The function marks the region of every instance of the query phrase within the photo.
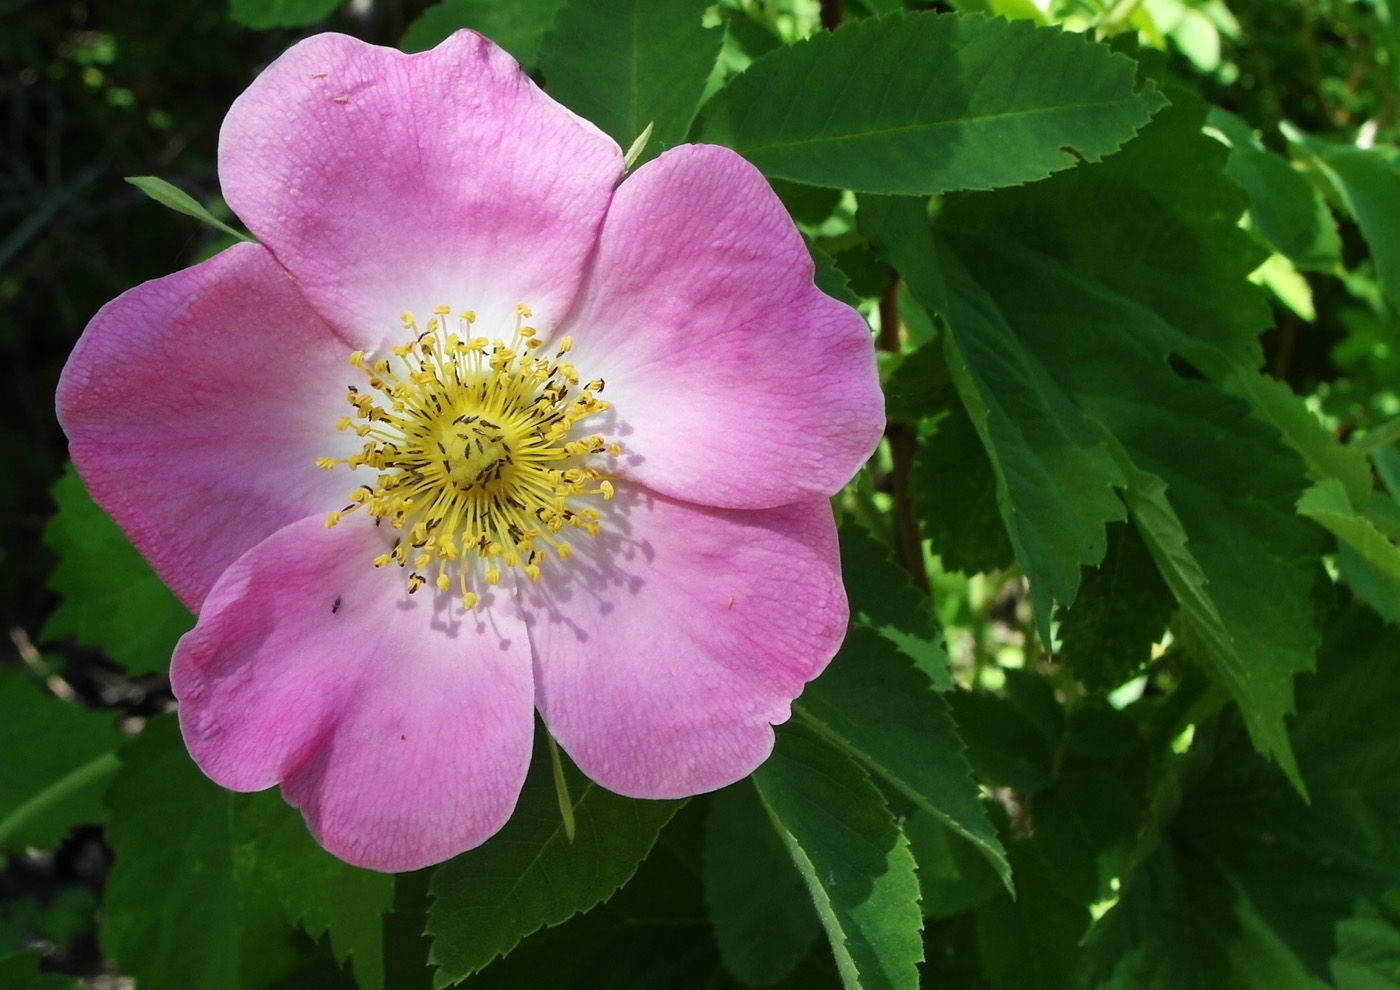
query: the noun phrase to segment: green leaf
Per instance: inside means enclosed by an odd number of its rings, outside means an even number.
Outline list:
[[[849,521],[842,524],[838,533],[844,584],[848,590],[852,619],[881,634],[909,657],[938,690],[947,690],[952,684],[941,630],[929,598],[914,586],[908,573],[894,562],[891,551],[858,523]]]
[[[1388,614],[1400,613],[1400,549],[1379,530],[1372,521],[1356,511],[1340,481],[1330,478],[1313,485],[1299,500],[1297,506],[1299,513],[1317,522],[1349,546],[1370,575],[1383,599]]]
[[[1342,203],[1357,223],[1371,251],[1381,283],[1391,300],[1400,302],[1400,232],[1394,218],[1400,214],[1400,167],[1391,148],[1359,148],[1314,138],[1285,123],[1282,127],[1283,132],[1329,182]]]
[[[516,810],[504,828],[487,843],[440,866],[433,878],[427,931],[434,938],[429,960],[437,966],[436,988],[457,982],[513,949],[521,939],[543,926],[555,925],[606,900],[629,879],[681,802],[634,800],[609,793],[568,766],[567,773],[577,829],[573,843],[566,839],[546,746],[540,741]]]
[[[945,568],[970,574],[996,572],[1012,565],[1016,557],[998,506],[998,478],[979,434],[949,379],[945,388],[952,403],[946,415],[938,419],[935,431],[924,438],[914,460],[912,487],[916,516],[933,552],[939,556]],[[938,352],[941,365],[943,347],[936,342],[928,347]]]
[[[1310,477],[1314,480],[1337,479],[1352,505],[1362,506],[1370,499],[1372,490],[1371,467],[1365,454],[1356,448],[1341,444],[1310,410],[1302,398],[1294,394],[1287,384],[1251,370],[1235,367],[1220,380],[1226,389],[1247,399],[1254,407],[1255,414],[1277,427],[1285,440],[1304,458]]]
[[[175,211],[191,217],[217,229],[239,240],[253,242],[254,238],[230,226],[217,218],[190,196],[167,181],[154,176],[127,177],[126,181],[140,189],[157,202]]]
[[[1223,173],[1230,151],[1202,133],[1207,105],[1189,89],[1170,89],[1171,103],[1120,152],[1095,165],[1073,169],[1024,188],[950,198],[938,219],[938,228],[1013,242],[1068,263],[1079,275],[1144,306],[1186,336],[1198,340],[1250,369],[1260,364],[1257,335],[1273,324],[1266,296],[1247,279],[1268,255],[1237,223],[1249,201]]]
[[[77,990],[80,986],[74,977],[58,974],[41,974],[40,965],[44,956],[38,951],[21,951],[0,956],[0,985],[9,990]]]
[[[948,695],[953,717],[967,748],[967,759],[977,777],[986,785],[1033,793],[1041,790],[1051,783],[1052,742],[1037,728],[1036,724],[1007,699],[984,692],[958,691]]]
[[[796,725],[781,728],[773,756],[752,775],[760,797],[805,881],[829,939],[847,990],[915,990],[919,981],[917,963],[923,958],[921,938],[922,918],[914,859],[880,794],[857,764]]]
[[[1256,349],[1244,341],[1258,295],[1245,280],[1251,248],[1231,249],[1237,211],[1223,212],[1227,197],[1209,189],[1185,194],[1185,206],[1148,194],[1118,164],[1131,153],[1161,156],[1143,168],[1178,167],[1183,176],[1202,172],[1209,159],[1227,153],[1215,142],[1180,133],[1182,123],[1205,115],[1183,100],[1184,109],[1163,114],[1123,156],[1025,189],[963,199],[939,217],[962,268],[944,264],[945,280],[974,283],[955,290],[950,336],[960,343],[975,337],[982,349],[964,348],[970,376],[982,375],[976,395],[1001,411],[1006,425],[990,442],[1012,466],[1046,453],[1045,427],[1014,382],[1034,382],[1046,408],[1081,417],[1107,446],[1135,522],[1182,610],[1174,626],[1197,658],[1238,699],[1257,745],[1291,767],[1283,719],[1292,709],[1291,677],[1310,668],[1316,641],[1310,595],[1318,573],[1321,533],[1292,509],[1304,486],[1303,465],[1270,425],[1248,416],[1248,406],[1210,382],[1184,378],[1171,367],[1180,353],[1221,374],[1240,361],[1251,367]],[[1008,525],[1035,594],[1037,576],[1048,572],[1065,582],[1064,524],[1048,529],[1057,499],[1077,508],[1087,525],[1086,499],[1101,492],[1052,465],[1044,491],[1015,488],[1003,515],[1061,540],[1062,553],[1048,556]],[[1114,213],[1116,238],[1057,233],[1097,227],[1067,211],[1088,202]],[[1157,243],[1160,227],[1180,235],[1183,247],[1166,242],[1155,259],[1130,242]],[[1221,242],[1203,255],[1220,261],[1220,271],[1207,270],[1191,253],[1214,238]],[[1183,285],[1219,305],[1207,314],[1181,292]],[[1181,257],[1185,279],[1163,266]],[[1004,374],[1007,365],[1032,370],[1015,378]],[[1118,256],[1105,257],[1105,239]]]
[[[1089,426],[1083,414],[1024,345],[999,308],[997,300],[964,272],[950,254],[944,264],[953,272],[950,333],[946,336],[948,361],[954,381],[993,465],[997,480],[998,506],[1017,558],[1030,581],[1031,600],[1042,639],[1049,643],[1051,603],[1072,604],[1077,597],[1083,565],[1098,566],[1107,551],[1106,525],[1126,517],[1115,490],[1124,480],[1098,433]]]
[[[652,122],[655,129],[642,157],[643,161],[684,140],[697,109],[702,92],[719,54],[724,32],[700,24],[707,5],[706,0],[567,0],[540,46],[540,61],[550,95],[612,136],[625,149]]]
[[[229,15],[232,20],[246,27],[259,30],[281,27],[302,27],[323,19],[339,7],[342,0],[229,0]]]
[[[1208,118],[1209,125],[1226,138],[1232,149],[1225,173],[1242,188],[1249,198],[1249,216],[1254,231],[1276,251],[1301,267],[1332,269],[1340,263],[1341,242],[1331,213],[1317,188],[1295,167],[1281,156],[1263,146],[1243,122],[1217,107],[1211,107]]]
[[[1382,918],[1373,916],[1362,916],[1348,919],[1337,926],[1338,952],[1331,962],[1333,980],[1337,990],[1400,990],[1400,930]]]
[[[1166,102],[1153,88],[1134,93],[1134,62],[1080,36],[1021,22],[925,13],[861,19],[761,57],[712,100],[702,121],[701,140],[734,148],[770,176],[816,185],[890,194],[932,194],[957,189],[989,189],[1032,181],[1081,161],[1095,161],[1115,151]]]
[[[915,297],[932,312],[942,313],[951,325],[944,338],[947,367],[992,464],[996,480],[997,505],[1015,553],[1030,579],[1031,595],[1041,636],[1049,643],[1051,602],[1072,603],[1078,591],[1081,564],[1098,565],[1106,549],[1105,524],[1124,517],[1122,504],[1112,491],[1123,479],[1104,446],[1103,438],[1085,422],[1083,414],[1016,340],[1016,333],[997,310],[997,303],[966,274],[957,258],[934,242],[922,202],[914,200],[862,201],[863,229],[884,255],[902,274]],[[921,476],[921,490],[937,483]]]
[[[1033,807],[1035,841],[1040,851],[1044,877],[1072,902],[1086,906],[1113,897],[1113,883],[1126,865],[1138,832],[1140,816],[1136,798],[1118,777],[1100,769],[1064,773],[1047,789],[1036,795]]]
[[[1108,691],[1134,676],[1150,662],[1153,645],[1162,639],[1173,608],[1174,600],[1139,532],[1133,526],[1112,523],[1108,529],[1108,550],[1101,566],[1086,571],[1076,604],[1061,616],[1059,632],[1061,646],[1057,656],[1090,691]]]
[[[1045,860],[1032,844],[1012,842],[1009,851],[1017,883],[1017,897],[1013,900],[1005,891],[976,910],[976,930],[983,970],[992,990],[1061,990],[1077,959],[1078,941],[1090,922],[1088,909],[1064,896],[1048,877]]]
[[[823,250],[808,242],[807,247],[814,264],[814,282],[822,292],[854,308],[860,305],[860,299],[852,290],[847,276],[837,265],[836,261]]]
[[[820,678],[810,683],[793,709],[805,726],[873,772],[922,809],[976,845],[1006,883],[1011,882],[1004,852],[979,800],[961,741],[945,700],[907,658],[871,630],[859,627],[851,630],[840,652]]]
[[[763,987],[787,977],[807,954],[821,927],[802,880],[751,786],[744,782],[718,792],[712,802],[705,842],[704,866],[706,893],[715,934],[725,966],[746,986]]]
[[[357,983],[364,990],[380,990],[384,985],[383,914],[392,908],[394,889],[393,877],[352,866],[327,853],[311,837],[299,813],[272,790],[234,800],[232,840],[240,860],[239,884],[254,884],[273,893],[290,920],[316,940],[329,933],[330,948],[343,966],[352,958]]]
[[[483,34],[511,55],[528,71],[536,68],[540,43],[566,0],[512,0],[508,4],[490,0],[446,0],[429,8],[408,27],[400,42],[400,48],[407,52],[419,52],[433,48],[459,29],[471,29]]]
[[[44,529],[44,542],[60,559],[47,584],[64,599],[47,619],[40,636],[48,640],[71,634],[81,644],[100,647],[108,657],[134,675],[165,673],[178,638],[193,626],[194,619],[163,584],[112,521],[91,500],[70,464],[51,490],[59,509]]]
[[[107,796],[113,814],[106,833],[116,859],[107,881],[100,935],[103,949],[123,973],[150,987],[179,987],[183,990],[237,990],[242,922],[230,839],[228,794],[203,776],[187,755],[172,716],[151,720],[141,735],[122,750],[122,767]]]
[[[1134,964],[1147,969],[1156,960],[1179,975],[1165,986],[1313,986],[1329,977],[1348,919],[1355,917],[1358,903],[1374,905],[1400,882],[1400,740],[1393,730],[1394,713],[1400,705],[1400,638],[1366,610],[1353,607],[1339,594],[1314,674],[1299,679],[1293,737],[1299,770],[1308,783],[1311,800],[1306,804],[1278,769],[1254,755],[1240,715],[1231,708],[1198,727],[1190,753],[1175,764],[1166,786],[1180,797],[1158,804],[1138,865],[1124,881],[1122,897],[1091,932],[1077,986],[1100,987],[1108,973]],[[1120,978],[1113,986],[1138,986]]]
[[[118,764],[114,752],[126,738],[115,728],[113,712],[94,711],[61,700],[45,691],[22,671],[0,668],[0,753],[4,753],[5,773],[0,775],[0,851],[21,851],[27,847],[53,849],[73,825],[104,822],[107,816],[101,797]]]
[[[981,904],[1003,890],[1003,884],[995,868],[976,848],[931,814],[919,810],[906,820],[903,829],[917,863],[923,913],[926,919],[949,917]]]

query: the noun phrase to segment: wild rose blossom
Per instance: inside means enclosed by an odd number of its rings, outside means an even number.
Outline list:
[[[226,201],[259,239],[128,291],[93,318],[64,370],[57,409],[85,484],[198,619],[173,656],[172,680],[188,750],[211,779],[238,791],[280,785],[324,847],[350,862],[390,872],[430,865],[483,842],[512,814],[530,759],[534,711],[587,776],[622,795],[656,798],[697,794],[741,779],[765,759],[794,698],[834,655],[848,621],[828,497],[850,478],[878,441],[883,417],[869,334],[859,315],[816,290],[805,245],[760,174],[730,151],[701,145],[673,148],[623,179],[623,154],[612,140],[544,95],[499,48],[467,31],[412,57],[328,33],[301,42],[270,66],[234,104],[220,133],[219,168]]]

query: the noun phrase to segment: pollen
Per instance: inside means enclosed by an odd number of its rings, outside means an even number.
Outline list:
[[[565,358],[573,346],[569,337],[560,338],[547,358],[527,305],[517,304],[511,340],[474,336],[475,313],[439,305],[421,330],[410,311],[400,317],[407,341],[380,358],[357,350],[348,359],[364,380],[348,386],[345,398],[352,411],[338,420],[336,428],[364,439],[362,450],[345,458],[317,458],[316,467],[374,471],[375,481],[351,489],[345,506],[327,514],[327,528],[361,510],[386,529],[386,551],[373,558],[374,567],[399,566],[407,571],[406,588],[412,594],[425,585],[455,596],[468,611],[477,605],[482,585],[497,585],[508,570],[537,581],[545,568],[570,558],[572,538],[597,536],[603,519],[595,504],[614,497],[607,470],[622,448],[587,430],[587,421],[611,407],[597,395],[605,388],[602,379],[584,380]]]

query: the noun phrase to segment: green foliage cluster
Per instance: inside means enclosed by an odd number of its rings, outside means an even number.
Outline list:
[[[628,147],[651,125],[643,160],[687,139],[729,145],[765,172],[808,239],[819,285],[867,315],[878,343],[890,422],[885,446],[836,504],[853,627],[839,656],[797,701],[771,758],[746,782],[681,803],[625,800],[563,766],[568,825],[544,738],[515,815],[495,839],[437,868],[395,878],[352,868],[323,853],[277,794],[230,795],[203,778],[184,752],[161,678],[174,642],[193,622],[50,451],[54,513],[42,532],[50,600],[11,595],[49,654],[22,643],[23,666],[0,668],[0,894],[101,826],[111,871],[0,901],[0,985],[49,990],[73,985],[70,944],[97,932],[99,962],[146,988],[405,987],[960,987],[996,990],[1400,988],[1400,370],[1400,31],[1385,0],[969,0],[926,5],[892,0],[445,0],[420,11],[363,17],[336,0],[234,0],[197,30],[269,56],[300,32],[331,26],[421,51],[462,26],[480,29],[508,49],[558,99]],[[12,52],[56,93],[78,78],[93,133],[117,142],[140,176],[195,145],[180,189],[150,175],[132,183],[193,221],[129,200],[133,225],[153,225],[132,281],[172,267],[165,226],[205,253],[240,237],[209,185],[211,131],[224,104],[165,95],[133,53],[160,33],[117,15],[99,30],[63,31],[36,16]],[[68,238],[111,236],[103,225],[44,233],[65,201],[38,198],[16,234],[0,242],[0,298],[38,307],[23,287]],[[70,341],[108,283],[69,273],[84,308],[64,324]],[[201,71],[168,46],[155,51],[168,88]],[[257,64],[223,55],[211,70],[235,93]],[[69,176],[53,196],[90,197],[96,171]],[[0,314],[0,347],[17,348],[14,319]],[[70,47],[50,58],[41,43],[61,34]]]

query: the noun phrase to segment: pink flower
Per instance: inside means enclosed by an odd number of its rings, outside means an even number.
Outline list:
[[[816,290],[805,245],[760,175],[732,152],[712,146],[675,147],[627,177],[616,143],[542,94],[506,54],[467,31],[413,57],[328,33],[301,42],[268,68],[234,104],[221,132],[219,167],[226,200],[260,240],[126,292],[93,318],[63,372],[57,407],[82,479],[199,621],[177,648],[171,673],[188,750],[210,778],[237,791],[280,785],[324,847],[350,862],[390,872],[430,865],[483,842],[510,817],[530,759],[534,710],[586,775],[620,794],[656,798],[702,793],[742,778],[765,759],[792,700],[834,655],[848,622],[828,497],[851,477],[879,440],[883,416],[868,331],[859,315]]]

